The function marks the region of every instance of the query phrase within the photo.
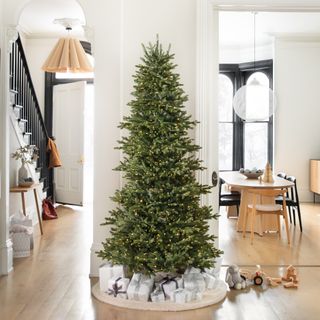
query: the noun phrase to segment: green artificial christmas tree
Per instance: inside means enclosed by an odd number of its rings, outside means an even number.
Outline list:
[[[193,128],[196,124],[186,112],[183,104],[188,100],[179,81],[179,75],[173,71],[176,66],[173,62],[174,55],[164,50],[158,41],[154,44],[150,44],[147,48],[143,46],[144,56],[134,76],[134,85],[133,100],[128,104],[131,108],[131,115],[120,124],[120,128],[127,130],[128,134],[119,143],[125,158],[116,169],[124,173],[126,184],[121,190],[117,190],[113,199],[119,206],[111,212],[111,217],[107,217],[102,225],[112,225],[110,238],[106,239],[98,256],[117,264],[126,265],[131,271],[152,274],[159,272],[183,272],[189,265],[203,269],[213,265],[214,259],[220,255],[221,251],[214,247],[214,236],[208,235],[208,220],[218,216],[211,213],[211,207],[199,205],[200,196],[210,192],[210,187],[197,183],[195,175],[197,170],[205,170],[195,155],[199,148],[188,135],[188,130]]]

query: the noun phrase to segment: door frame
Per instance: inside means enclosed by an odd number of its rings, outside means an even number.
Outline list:
[[[52,137],[53,127],[53,87],[56,85],[65,84],[82,81],[86,81],[88,85],[89,84],[94,84],[94,79],[90,78],[78,78],[72,79],[74,78],[56,79],[56,73],[45,72],[45,97],[44,116],[44,120],[49,136]],[[54,192],[53,188],[54,182],[54,168],[49,170],[49,176],[47,196],[54,198]],[[86,41],[80,41],[81,44],[85,52],[92,55],[91,43]]]
[[[312,2],[298,1],[294,4],[283,1],[270,0],[268,4],[262,3],[258,0],[250,2],[246,0],[234,1],[236,0],[197,0],[197,41],[196,48],[197,56],[196,91],[196,100],[195,115],[200,124],[197,128],[196,135],[196,142],[202,148],[199,152],[199,156],[207,170],[203,171],[198,174],[198,179],[200,183],[212,185],[211,176],[214,170],[218,173],[218,98],[217,94],[218,88],[219,60],[219,11],[226,11],[289,12],[320,12],[320,5],[314,5]],[[218,212],[218,188],[214,187],[211,193],[201,198],[201,204],[206,205],[212,205],[214,212]],[[219,235],[219,223],[217,219],[209,222],[210,227],[209,234]]]

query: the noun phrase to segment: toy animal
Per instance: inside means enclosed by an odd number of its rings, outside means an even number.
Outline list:
[[[244,289],[246,286],[246,280],[242,278],[239,271],[239,267],[236,265],[230,265],[227,270],[226,272],[226,276],[225,280],[231,289],[232,288],[239,290]]]

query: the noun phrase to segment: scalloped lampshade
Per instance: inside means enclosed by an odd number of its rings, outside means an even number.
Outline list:
[[[74,73],[81,72],[81,73],[88,72],[93,72],[93,68],[90,63],[82,46],[79,40],[71,37],[67,37],[65,38],[61,38],[56,45],[43,65],[42,70],[53,73],[58,72],[70,72]]]

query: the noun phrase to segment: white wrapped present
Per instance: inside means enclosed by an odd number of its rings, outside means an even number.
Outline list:
[[[151,296],[151,301],[154,302],[164,302],[165,300],[165,294],[161,288],[160,286],[157,286],[155,290],[151,293],[150,298]]]
[[[165,297],[169,299],[170,297],[171,292],[172,292],[179,288],[183,288],[183,280],[182,278],[174,277],[166,277],[161,281],[160,286],[165,295]]]
[[[100,290],[104,292],[108,292],[108,284],[109,280],[113,277],[120,277],[124,278],[124,267],[121,265],[113,265],[110,263],[105,263],[99,267],[99,276]]]
[[[195,273],[201,273],[201,269],[193,267],[189,267],[185,270],[184,274]]]
[[[220,274],[221,265],[222,263],[223,257],[219,257],[215,259],[214,267],[210,268],[205,268],[205,270],[204,271],[209,274],[211,274],[216,277],[214,278],[219,278]]]
[[[152,276],[147,276],[140,273],[134,273],[134,274],[129,284],[127,291],[128,299],[131,300],[144,301],[148,301],[149,299],[150,294],[153,288],[154,282],[154,277]]]
[[[184,288],[188,290],[196,290],[201,292],[205,291],[206,287],[206,284],[203,275],[200,273],[189,273],[183,275],[184,284]]]
[[[127,290],[130,280],[129,278],[117,277],[112,277],[108,282],[108,293],[109,295],[113,295],[115,297],[120,297],[126,299],[127,299]]]
[[[187,291],[186,289],[180,288],[175,290],[170,293],[170,300],[176,303],[184,303],[188,302]]]
[[[207,273],[202,273],[203,277],[205,281],[206,287],[208,289],[213,289],[216,282],[216,278],[211,274]]]
[[[194,300],[198,300],[198,301],[202,299],[202,292],[198,291],[197,289],[189,290],[185,289],[186,297],[186,302],[189,302]]]

